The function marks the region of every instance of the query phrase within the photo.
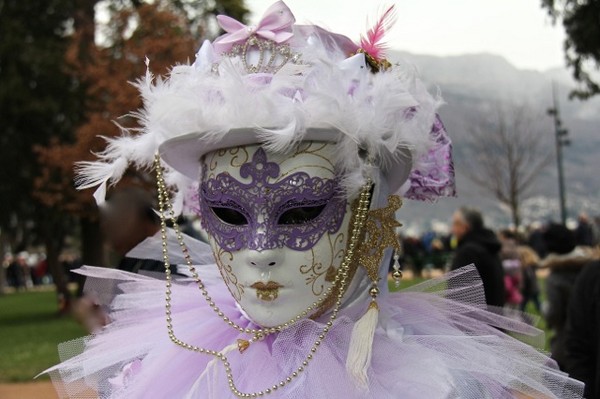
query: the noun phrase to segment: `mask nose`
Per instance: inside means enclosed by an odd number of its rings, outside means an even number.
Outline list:
[[[248,257],[248,264],[255,267],[262,268],[267,268],[279,266],[283,263],[283,255],[282,251],[278,250],[266,250],[260,251],[250,250]]]

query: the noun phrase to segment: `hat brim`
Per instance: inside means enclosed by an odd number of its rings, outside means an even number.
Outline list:
[[[263,140],[258,129],[247,128],[231,129],[222,140],[210,139],[210,134],[203,132],[194,132],[167,140],[159,146],[159,153],[164,162],[169,166],[192,180],[197,180],[202,157],[210,152],[222,149],[255,144],[261,144]],[[412,158],[409,149],[401,149],[384,163],[383,173],[386,178],[391,193],[397,191],[409,176],[412,166]],[[302,141],[319,141],[335,143],[340,140],[342,133],[334,129],[318,128],[308,128],[303,136]]]

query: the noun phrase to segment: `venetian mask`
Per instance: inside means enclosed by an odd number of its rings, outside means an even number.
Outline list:
[[[253,322],[264,327],[272,327],[286,322],[299,314],[322,296],[335,279],[335,274],[345,255],[351,211],[333,163],[335,146],[329,143],[312,141],[302,143],[292,152],[285,154],[267,152],[258,144],[214,151],[205,155],[202,160],[200,182],[200,208],[203,226],[209,235],[209,241],[222,277],[233,297]]]

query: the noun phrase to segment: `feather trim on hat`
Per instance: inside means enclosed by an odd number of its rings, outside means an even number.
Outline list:
[[[119,138],[107,139],[108,145],[96,162],[83,162],[78,165],[78,188],[83,189],[118,181],[129,164],[144,168],[151,166],[159,146],[166,141],[192,133],[202,133],[201,141],[222,143],[226,148],[229,130],[239,128],[255,128],[259,130],[256,140],[271,151],[286,152],[302,140],[307,128],[326,128],[340,131],[336,162],[349,196],[357,192],[368,174],[367,162],[359,154],[366,151],[376,165],[386,171],[408,149],[414,161],[427,151],[431,143],[429,136],[441,99],[428,93],[423,83],[405,68],[393,67],[373,75],[365,65],[364,54],[350,55],[348,49],[358,49],[349,39],[312,26],[293,26],[293,38],[288,43],[292,51],[301,54],[300,63],[287,62],[277,73],[248,73],[241,56],[217,55],[211,43],[205,40],[193,65],[176,65],[166,79],[155,78],[150,71],[136,83],[143,100],[144,107],[133,114],[141,125],[140,133],[127,131]],[[165,176],[166,182],[181,192],[181,199],[193,180],[169,169]]]

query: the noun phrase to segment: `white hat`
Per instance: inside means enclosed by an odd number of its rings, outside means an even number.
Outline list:
[[[157,151],[170,170],[166,175],[167,183],[176,187],[181,195],[198,176],[201,156],[212,150],[258,143],[271,151],[286,152],[301,140],[332,141],[338,148],[336,161],[349,195],[361,187],[366,177],[376,178],[379,174],[371,171],[373,165],[381,170],[391,192],[397,192],[410,176],[407,195],[420,199],[454,194],[450,143],[436,113],[442,99],[430,95],[422,82],[407,69],[392,65],[383,58],[381,40],[393,17],[393,8],[389,9],[358,45],[345,37],[314,26],[296,25],[292,13],[281,0],[269,8],[257,26],[246,26],[228,17],[217,16],[219,24],[227,33],[212,42],[204,41],[193,65],[176,65],[166,80],[155,79],[149,71],[137,84],[145,106],[136,114],[142,127],[141,132],[110,140],[99,161],[80,165],[78,185],[82,188],[100,185],[99,194],[103,196],[105,184],[117,182],[129,164],[149,168]]]

